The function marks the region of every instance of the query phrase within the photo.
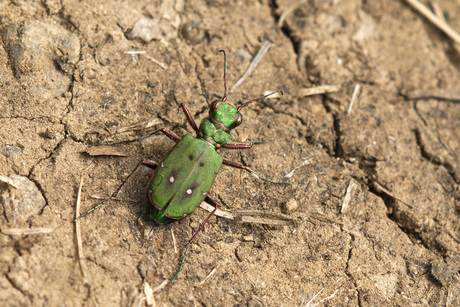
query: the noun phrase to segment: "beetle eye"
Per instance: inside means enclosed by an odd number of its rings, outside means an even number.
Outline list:
[[[220,101],[218,100],[214,100],[216,101],[213,101],[210,107],[210,110],[216,110],[218,105]]]
[[[238,117],[233,124],[233,127],[237,127],[238,126],[242,123],[243,119],[242,114],[241,115],[239,112]]]

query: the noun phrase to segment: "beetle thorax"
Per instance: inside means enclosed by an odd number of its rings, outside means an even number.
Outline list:
[[[230,131],[242,123],[242,116],[238,110],[232,105],[223,101],[214,101],[211,105],[209,112],[209,116],[202,121],[199,130],[199,135],[209,142],[213,143],[214,146],[219,147],[227,143],[231,139]]]

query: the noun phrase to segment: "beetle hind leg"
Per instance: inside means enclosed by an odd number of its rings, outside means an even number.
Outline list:
[[[206,196],[205,201],[211,205],[214,206],[214,209],[208,216],[187,244],[186,250],[182,259],[178,270],[171,281],[171,283],[174,283],[181,271],[186,258],[190,249],[191,243],[195,240],[198,235],[210,218],[215,212],[217,209],[217,203],[215,200],[208,196]]]

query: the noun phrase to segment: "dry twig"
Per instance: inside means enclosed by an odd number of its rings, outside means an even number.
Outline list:
[[[349,106],[347,112],[349,114],[351,113],[354,105],[357,101],[359,96],[361,86],[358,84],[356,84],[353,91]]]
[[[173,243],[174,248],[174,252],[177,254],[176,240],[175,237],[174,233],[172,228],[171,227],[171,232]]]
[[[305,97],[314,95],[318,95],[336,92],[340,90],[340,85],[320,85],[318,86],[309,88],[305,88],[301,89],[298,93],[298,97]]]
[[[352,177],[347,188],[347,190],[342,204],[341,213],[344,213],[347,209],[354,193],[354,192],[358,186],[357,184],[353,178]]]
[[[206,278],[196,285],[197,286],[201,286],[213,276],[211,275],[214,275],[216,271],[220,266],[220,264],[212,270],[207,276]]]
[[[300,0],[295,4],[289,7],[285,10],[284,10],[279,19],[277,24],[278,24],[279,27],[282,27],[286,18],[290,14],[296,9],[306,2],[306,0]]]
[[[405,1],[428,20],[442,31],[456,43],[460,45],[460,34],[453,29],[447,22],[440,18],[430,11],[427,7],[417,0],[405,0]]]
[[[376,182],[372,182],[370,186],[375,192],[379,193],[383,193],[392,198],[399,201],[409,207],[409,208],[413,208],[413,206],[404,201],[400,198],[396,197],[393,193],[378,183]]]
[[[163,289],[169,282],[169,280],[164,280],[161,284],[153,289],[153,293],[156,293]]]
[[[299,165],[295,167],[288,173],[283,177],[289,178],[293,177],[294,174],[296,170],[306,165],[312,164],[311,163],[311,161],[310,161],[307,159],[305,160]]]
[[[275,226],[281,226],[296,225],[297,222],[295,218],[284,214],[254,210],[239,210],[231,213],[217,209],[214,215],[239,222],[242,222],[258,224],[263,224]],[[200,203],[200,207],[209,212],[213,212],[214,207],[210,205],[205,202]]]
[[[230,94],[231,93],[237,89],[247,78],[254,71],[265,54],[274,45],[271,41],[265,40],[262,45],[261,47],[244,73],[232,87],[230,90]]]
[[[56,228],[31,228],[33,229],[25,228],[26,229],[18,228],[11,228],[3,227],[5,228],[1,228],[1,232],[6,235],[24,235],[41,234],[45,234],[53,232]]]
[[[83,261],[84,256],[81,238],[81,233],[80,224],[77,220],[75,223],[76,238],[77,244],[77,251],[80,269],[83,277],[86,277],[86,267],[84,262]],[[80,215],[81,194],[83,183],[84,181],[83,176],[81,174],[80,181],[77,197],[76,208],[76,217],[77,219]]]

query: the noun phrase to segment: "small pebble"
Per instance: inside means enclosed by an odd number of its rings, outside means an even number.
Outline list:
[[[293,211],[297,209],[298,207],[298,202],[293,198],[289,200],[285,205],[286,212],[287,211]]]

